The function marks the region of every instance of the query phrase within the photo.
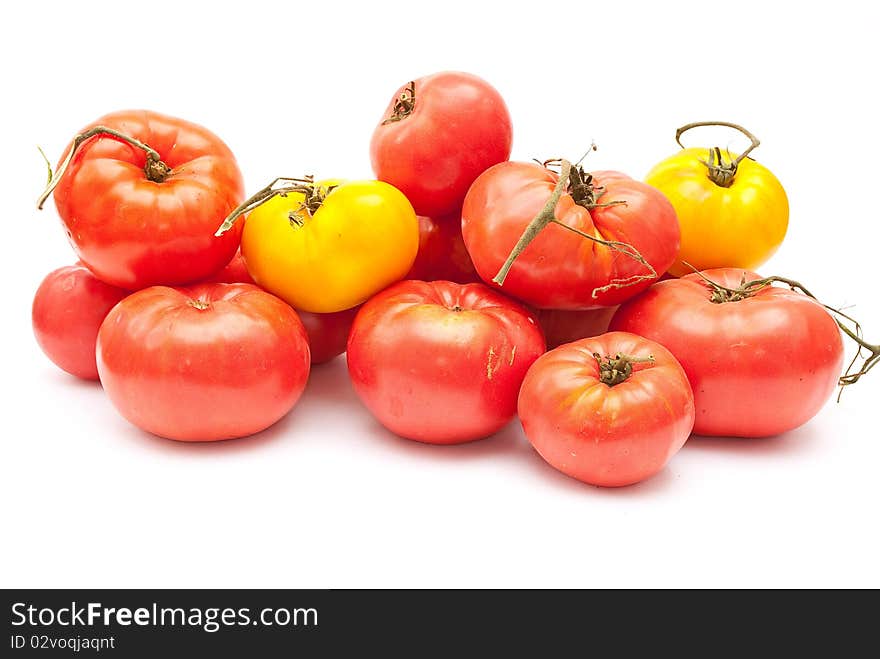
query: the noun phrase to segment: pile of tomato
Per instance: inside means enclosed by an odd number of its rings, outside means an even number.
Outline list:
[[[692,434],[759,437],[786,432],[813,418],[840,382],[852,382],[874,365],[880,353],[794,281],[754,274],[784,240],[788,221],[787,195],[773,173],[749,157],[759,142],[742,127],[752,146],[738,155],[715,148],[687,148],[657,165],[643,182],[618,171],[587,171],[582,163],[559,158],[542,162],[510,162],[513,128],[505,101],[490,84],[468,73],[445,72],[410,81],[395,92],[372,136],[370,153],[376,180],[278,178],[247,198],[238,164],[224,141],[202,126],[149,111],[121,111],[101,117],[75,137],[62,156],[39,203],[51,196],[79,262],[47,275],[33,301],[33,324],[38,343],[57,366],[81,378],[99,379],[115,408],[138,428],[173,440],[208,441],[244,437],[266,428],[290,412],[305,390],[310,368],[345,352],[353,389],[380,423],[402,437],[435,444],[452,444],[487,438],[519,415],[525,435],[543,459],[566,474],[591,484],[613,486],[635,483],[659,472]],[[870,351],[861,370],[841,375],[844,353],[841,329]]]

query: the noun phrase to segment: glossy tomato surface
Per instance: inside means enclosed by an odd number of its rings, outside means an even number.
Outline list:
[[[487,437],[505,425],[515,415],[517,393],[526,370],[544,350],[543,335],[533,316],[520,305],[481,284],[460,285],[450,282],[403,281],[393,286],[368,301],[357,315],[350,334],[347,355],[349,371],[355,390],[366,406],[385,427],[403,437],[434,444],[453,444]]]
[[[614,283],[650,274],[650,270],[633,258],[551,223],[543,229],[516,259],[501,290],[537,308],[574,310],[613,306],[645,289],[656,279],[632,280],[630,285],[599,290]],[[505,162],[490,168],[476,180],[467,195],[463,209],[463,238],[481,279],[489,283],[495,277],[532,219],[539,214],[550,198],[559,177],[557,172],[535,163]],[[593,189],[597,206],[591,209],[577,204],[570,193],[563,194],[556,205],[555,216],[561,223],[607,241],[620,241],[634,247],[654,269],[658,278],[673,263],[679,247],[679,229],[674,209],[666,198],[654,188],[618,172],[593,172]]]
[[[151,180],[146,170],[147,156],[143,150],[108,135],[98,135],[82,143],[54,192],[56,206],[70,241],[83,263],[106,283],[133,290],[156,284],[182,284],[197,281],[217,271],[228,262],[238,246],[241,231],[239,227],[220,238],[213,235],[227,214],[243,200],[243,181],[233,154],[219,138],[204,127],[176,118],[140,109],[105,115],[82,130],[104,125],[141,141],[156,151],[169,169],[161,180]]]
[[[670,270],[677,277],[698,270],[723,267],[758,268],[775,253],[785,237],[789,219],[789,205],[785,190],[772,172],[754,160],[746,158],[739,162],[732,184],[722,187],[711,180],[706,164],[713,155],[703,147],[685,149],[656,165],[647,175],[646,182],[662,191],[675,208],[681,229],[681,244],[678,257]],[[724,157],[731,161],[736,154],[725,153]]]
[[[105,317],[115,304],[128,295],[128,291],[107,284],[96,278],[90,270],[81,264],[56,269],[45,277],[35,295],[32,307],[32,322],[34,334],[42,350],[52,362],[65,371],[79,378],[97,380],[98,374],[95,353],[98,331]]]
[[[471,283],[480,281],[463,241],[461,226],[461,215],[459,211],[449,215],[436,218],[419,216],[419,248],[414,264],[405,278],[427,281],[445,280],[460,283]]]
[[[694,399],[685,373],[670,352],[657,343],[632,334],[613,332],[567,344],[548,352],[537,360],[528,371],[520,392],[518,410],[526,436],[540,455],[557,470],[586,483],[602,486],[622,486],[637,483],[658,473],[687,440],[694,423]],[[601,380],[600,361],[622,354],[641,359],[653,357],[653,361],[632,363],[630,376],[613,386]]]
[[[189,441],[206,441],[242,437],[263,430],[288,413],[304,391],[309,372],[309,349],[305,329],[294,311],[282,301],[250,284],[202,284],[187,288],[150,287],[128,297],[107,315],[98,335],[97,356],[100,379],[115,408],[135,426],[164,438]]]
[[[470,185],[485,169],[509,158],[512,141],[512,124],[506,105],[498,92],[485,81],[471,74],[458,72],[443,72],[417,79],[402,86],[395,94],[373,134],[370,153],[374,172],[377,178],[395,186],[409,198],[418,214],[435,217],[453,212],[460,207]]]
[[[255,284],[255,282],[249,273],[243,257],[239,249],[234,255],[230,261],[221,269],[203,280],[203,283],[244,283]]]
[[[249,213],[242,236],[241,249],[249,272],[258,285],[278,296],[297,309],[317,313],[332,313],[352,308],[389,285],[402,279],[411,268],[418,250],[419,236],[418,220],[408,200],[394,187],[380,181],[324,181],[313,184],[323,200],[314,211],[304,206],[305,194],[296,192],[275,196]]]
[[[781,287],[767,287],[742,300],[717,303],[712,301],[713,289],[695,273],[679,279],[660,282],[639,297],[622,306],[612,319],[611,328],[640,334],[666,346],[682,364],[693,387],[696,404],[695,433],[702,435],[745,437],[771,436],[796,428],[809,420],[820,410],[835,389],[842,369],[844,352],[839,328],[829,313],[817,302],[806,296]],[[732,268],[703,271],[705,277],[728,288],[738,288],[742,282],[761,279],[756,273]]]

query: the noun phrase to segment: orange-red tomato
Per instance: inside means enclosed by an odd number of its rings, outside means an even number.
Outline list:
[[[655,342],[625,332],[612,332],[564,345],[548,352],[537,360],[526,375],[519,397],[518,410],[526,436],[540,455],[555,468],[583,482],[601,486],[623,486],[641,481],[659,472],[687,440],[694,423],[694,397],[683,369],[669,351]]]
[[[437,219],[419,215],[419,248],[414,264],[405,279],[413,279],[427,281],[445,280],[460,283],[471,283],[480,281],[463,241],[461,226],[461,213],[459,211]]]
[[[151,287],[128,296],[107,315],[98,334],[97,360],[100,379],[112,403],[122,415],[139,428],[171,440],[206,441],[242,437],[263,430],[288,413],[302,394],[309,374],[309,348],[305,330],[295,311],[280,299],[252,285],[212,283],[183,288]]]
[[[403,437],[434,444],[453,444],[487,437],[508,423],[515,414],[517,393],[528,366],[544,351],[544,338],[533,316],[525,308],[482,284],[459,285],[448,281],[404,281],[390,287],[365,303],[355,320],[349,339],[347,355],[350,376],[357,394],[377,419],[388,429]]]

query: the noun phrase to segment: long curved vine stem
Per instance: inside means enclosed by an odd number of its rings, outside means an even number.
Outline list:
[[[681,148],[685,148],[681,141],[681,135],[692,128],[711,126],[720,126],[732,128],[740,132],[750,140],[750,146],[737,157],[726,163],[719,147],[710,148],[708,159],[701,161],[708,169],[708,176],[716,185],[727,188],[733,184],[739,164],[756,148],[760,145],[760,140],[753,134],[743,127],[735,123],[719,121],[706,121],[704,122],[693,122],[679,128],[676,132],[676,141]]]
[[[697,271],[699,275],[713,290],[712,302],[720,303],[737,301],[750,297],[762,289],[775,283],[787,285],[791,290],[805,295],[816,301],[832,314],[841,331],[857,344],[858,350],[843,375],[841,375],[838,382],[841,388],[838,397],[838,401],[843,387],[854,384],[880,361],[880,344],[872,344],[863,339],[861,325],[856,320],[841,310],[822,303],[805,287],[799,282],[786,277],[774,276],[742,282],[739,288],[734,289],[726,287],[711,280],[702,273]],[[860,359],[864,359],[857,371],[855,369]],[[846,323],[852,323],[851,327]]]
[[[239,217],[251,211],[276,196],[286,196],[292,193],[298,193],[303,194],[305,198],[298,208],[290,212],[289,217],[291,224],[302,227],[303,222],[299,214],[304,212],[310,216],[319,208],[328,194],[335,186],[319,186],[315,184],[313,176],[308,175],[302,178],[292,177],[278,177],[231,211],[214,234],[217,238],[230,230]]]
[[[94,137],[101,135],[108,136],[146,152],[146,162],[144,166],[144,173],[149,180],[162,183],[172,170],[162,161],[158,152],[147,144],[115,129],[100,125],[91,128],[75,136],[67,155],[56,171],[51,175],[51,165],[49,165],[50,176],[46,187],[37,201],[37,208],[41,210],[45,202],[60,182],[76,153],[84,142]]]
[[[547,225],[554,223],[582,237],[621,253],[643,265],[649,273],[614,279],[609,284],[592,290],[592,296],[595,300],[599,294],[609,290],[627,287],[642,281],[655,279],[659,276],[654,268],[633,245],[624,242],[604,239],[587,233],[568,225],[556,218],[555,209],[562,195],[567,192],[571,194],[576,204],[589,209],[625,204],[625,201],[599,202],[605,188],[593,186],[592,176],[584,171],[580,165],[574,165],[566,159],[553,159],[540,163],[545,167],[559,165],[558,179],[550,196],[542,209],[529,223],[492,281],[500,286],[503,285],[516,259]]]

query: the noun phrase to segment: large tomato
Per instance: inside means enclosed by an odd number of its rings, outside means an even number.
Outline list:
[[[536,317],[544,332],[548,349],[581,339],[600,335],[606,332],[617,307],[606,307],[594,309],[570,311],[566,310],[540,309],[536,311]]]
[[[414,264],[405,278],[428,281],[445,280],[461,283],[470,283],[480,281],[463,241],[461,227],[461,213],[458,212],[435,219],[419,215],[420,235],[418,252]]]
[[[588,175],[577,167],[569,167],[570,177],[535,163],[505,162],[490,168],[476,180],[466,196],[463,211],[463,237],[478,273],[486,281],[501,285],[503,291],[538,308],[565,309],[571,310],[613,306],[643,290],[671,265],[679,248],[679,230],[674,210],[666,198],[654,188],[617,172],[598,172]],[[540,216],[546,224],[536,234],[528,236],[527,231]],[[617,245],[600,244],[570,229],[607,242],[617,241]],[[629,252],[633,247],[647,263],[640,262]],[[523,248],[524,233],[529,238],[518,257],[515,248]],[[502,269],[512,257],[512,265],[506,274]],[[558,200],[552,208],[544,209],[557,196]]]
[[[255,195],[225,221],[218,234],[240,224],[235,221],[245,208],[249,209],[241,241],[241,250],[249,272],[258,285],[283,299],[296,309],[317,313],[337,312],[359,305],[372,295],[404,277],[412,266],[418,250],[419,234],[418,220],[409,202],[400,191],[382,181],[353,181],[349,182],[279,179]]]
[[[645,181],[663,192],[675,208],[681,229],[681,245],[678,257],[669,270],[678,277],[698,270],[722,267],[757,268],[774,254],[786,235],[789,217],[789,208],[787,196],[780,182],[770,170],[747,156],[759,142],[753,138],[753,147],[738,155],[716,149],[687,148],[659,163],[648,174]],[[678,136],[691,127],[715,124],[708,122],[689,125],[679,129]],[[724,123],[745,132],[748,136],[754,137],[739,126]]]
[[[456,72],[443,72],[417,79],[406,84],[397,91],[373,134],[371,144],[371,160],[376,177],[395,186],[409,198],[418,214],[435,217],[453,212],[460,207],[469,187],[479,174],[492,165],[509,159],[512,141],[512,125],[506,105],[497,91],[485,81],[471,74]]]
[[[460,285],[449,282],[403,281],[389,288],[367,302],[356,317],[349,339],[347,355],[349,371],[355,390],[367,407],[387,429],[404,437],[433,444],[453,444],[487,437],[505,425],[515,415],[517,393],[526,370],[544,350],[544,339],[534,317],[523,307],[481,284]]]
[[[312,365],[324,363],[345,352],[349,330],[360,306],[334,313],[314,313],[298,310],[297,313],[307,332]],[[255,283],[248,271],[242,254],[238,251],[231,261],[223,268],[205,281],[210,282],[235,283]]]
[[[213,236],[219,224],[243,199],[243,181],[232,152],[216,135],[196,124],[145,110],[117,112],[103,117],[86,127],[67,149],[47,193],[54,187],[55,203],[69,239],[83,263],[102,280],[116,286],[133,290],[156,284],[181,284],[197,281],[220,269],[232,256],[239,244],[240,228],[219,238]]]
[[[659,472],[687,440],[694,423],[694,399],[686,375],[671,353],[659,344],[632,334],[614,331],[598,337],[582,339],[550,351],[537,360],[528,371],[520,392],[518,410],[526,436],[541,456],[556,469],[583,482],[601,486],[623,486],[641,481]]]
[[[309,372],[309,347],[304,327],[292,308],[274,296],[248,284],[200,284],[189,288],[151,287],[132,294],[110,312],[100,328],[97,345],[98,370],[102,384],[118,412],[139,428],[166,438],[189,441],[208,441],[246,436],[267,428],[289,412],[304,390]]]
[[[839,327],[829,313],[815,300],[787,288],[769,286],[757,287],[735,295],[706,282],[703,277],[729,290],[740,290],[743,283],[761,280],[759,274],[725,267],[658,283],[639,297],[621,306],[612,321],[611,328],[637,333],[665,345],[682,364],[693,387],[696,403],[695,434],[744,437],[760,437],[778,434],[800,426],[815,415],[832,394],[840,376],[844,353]]]
[[[32,322],[34,334],[43,352],[60,368],[82,379],[98,380],[98,374],[95,356],[96,341],[102,321],[115,304],[128,295],[128,291],[107,284],[97,279],[84,265],[78,264],[57,269],[45,276],[35,295],[32,307]]]

